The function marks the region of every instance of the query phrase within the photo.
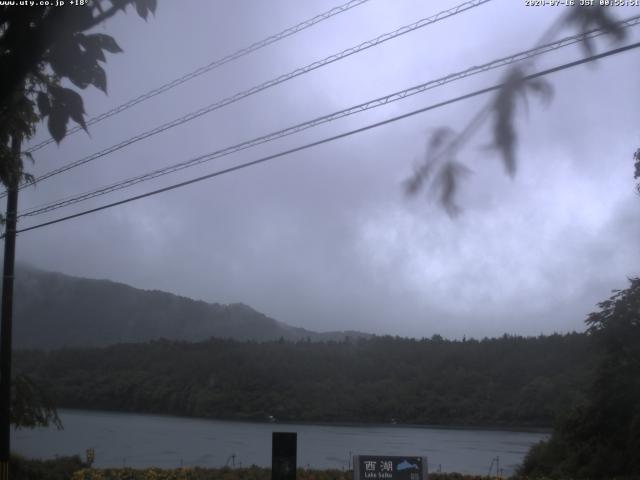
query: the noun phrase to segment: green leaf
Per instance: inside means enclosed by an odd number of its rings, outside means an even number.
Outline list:
[[[72,34],[83,31],[90,27],[93,22],[93,17],[92,8],[71,8],[66,14],[64,18],[64,23],[63,27],[66,31],[65,33]]]
[[[33,157],[32,153],[28,151],[21,152],[30,160],[32,164],[35,163],[34,157]]]
[[[154,14],[157,6],[157,0],[134,0],[135,5],[137,12],[139,16],[146,20],[149,12]]]
[[[93,67],[92,74],[92,79],[91,83],[97,88],[101,90],[106,94],[107,92],[107,79],[106,74],[103,68],[97,64]]]
[[[70,89],[62,89],[61,93],[63,96],[65,104],[68,110],[69,116],[77,123],[87,132],[87,127],[84,118],[84,107],[82,97],[76,92]]]
[[[464,165],[456,161],[450,160],[443,164],[436,178],[436,185],[439,189],[440,193],[440,203],[451,217],[455,216],[460,213],[460,208],[455,201],[455,196],[459,186],[460,179],[468,175],[473,172]]]
[[[41,117],[46,117],[50,112],[51,108],[50,101],[48,95],[44,92],[38,92],[36,99],[38,108],[40,112]]]
[[[518,68],[513,68],[507,75],[507,77],[503,85],[500,89],[491,105],[491,113],[494,117],[493,132],[493,146],[501,155],[505,169],[508,175],[512,177],[515,175],[517,165],[516,156],[517,137],[515,127],[516,100],[523,93],[524,87],[524,74],[522,70]]]
[[[69,36],[60,39],[49,51],[47,60],[48,60],[55,74],[59,77],[68,77],[70,72],[73,70],[76,57],[82,53],[73,37]]]
[[[33,185],[36,183],[36,179],[34,175],[29,173],[24,173],[23,175],[23,179],[25,183]]]
[[[84,48],[86,54],[93,58],[95,62],[100,61],[105,62],[106,60],[103,50],[98,44],[93,37],[93,35],[89,35],[79,34],[81,44]]]
[[[129,4],[130,0],[110,0],[112,7],[126,11],[127,8]]]
[[[77,87],[84,89],[91,85],[95,86],[106,93],[106,74],[97,61],[104,61],[103,46],[114,51],[118,51],[119,47],[108,35],[92,35],[76,34],[71,37],[65,39],[56,47],[51,49],[49,56],[50,63],[56,74],[61,77],[67,77]]]
[[[626,31],[611,13],[612,9],[599,5],[595,5],[587,7],[581,6],[576,3],[573,8],[566,14],[565,23],[576,26],[581,34],[594,29],[601,29],[607,34],[611,36],[618,42],[624,41],[626,35]],[[582,41],[582,46],[587,55],[593,55],[595,51],[594,43],[591,37],[585,36]]]
[[[410,195],[416,194],[432,176],[435,170],[437,165],[447,160],[451,160],[452,150],[455,145],[456,132],[448,127],[440,127],[433,130],[427,142],[426,156],[424,161],[420,166],[415,168],[413,176],[404,183],[405,191]]]
[[[92,70],[97,63],[97,59],[94,52],[88,51],[82,49],[86,37],[82,34],[77,34],[61,40],[49,53],[49,61],[55,73],[60,77],[67,77],[73,84],[82,89],[87,88],[92,82],[93,75]]]
[[[107,51],[111,53],[119,53],[124,51],[121,48],[117,43],[114,38],[108,35],[97,33],[99,34],[86,35],[87,39],[89,39],[102,49]]]
[[[58,143],[65,137],[69,118],[68,111],[59,104],[54,104],[48,119],[48,128],[50,133],[54,140]]]
[[[86,131],[87,127],[84,118],[85,111],[82,98],[76,91],[66,88],[54,87],[50,89],[54,104],[53,108],[65,112],[66,118],[65,125],[69,118],[73,119],[77,123]]]
[[[84,70],[80,70],[78,69],[68,75],[69,80],[76,86],[81,89],[85,89],[92,83],[90,75],[88,71]]]
[[[99,61],[105,62],[106,60],[103,50],[112,53],[119,53],[123,51],[117,43],[114,38],[108,35],[97,33],[99,34],[83,35],[80,41],[86,52],[91,58],[91,63],[95,63]]]
[[[136,9],[139,16],[146,20],[147,18],[148,12],[142,1],[137,1],[135,7],[136,5]]]

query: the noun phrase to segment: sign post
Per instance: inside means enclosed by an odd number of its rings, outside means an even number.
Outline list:
[[[374,456],[358,455],[354,457],[354,475],[353,480],[427,480],[428,474],[428,466],[427,457],[395,456]]]
[[[272,480],[296,480],[297,456],[297,433],[293,432],[273,432],[272,441]]]

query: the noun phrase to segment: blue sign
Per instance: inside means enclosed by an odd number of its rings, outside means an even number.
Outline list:
[[[427,480],[428,470],[426,457],[402,456],[373,456],[359,455],[354,457],[354,480]]]

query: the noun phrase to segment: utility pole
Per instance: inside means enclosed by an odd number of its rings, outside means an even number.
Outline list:
[[[15,247],[19,177],[16,174],[8,188],[6,218],[1,312],[0,329],[0,480],[9,480],[10,439],[11,379],[12,334],[13,293],[14,279]],[[12,137],[12,153],[14,158],[19,159],[21,144],[19,137]]]

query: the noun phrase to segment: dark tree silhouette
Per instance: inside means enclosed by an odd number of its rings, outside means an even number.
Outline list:
[[[62,424],[58,416],[56,408],[47,391],[35,382],[27,375],[22,374],[14,377],[12,384],[13,388],[11,402],[11,423],[17,428],[30,428],[53,425],[60,429],[62,428]]]
[[[549,427],[566,406],[581,399],[594,363],[586,334],[574,334],[530,338],[506,336],[494,339],[451,341],[437,335],[421,340],[384,337],[321,343],[302,341],[244,342],[216,339],[196,343],[162,340],[136,344],[118,344],[102,348],[67,348],[45,352],[34,350],[16,352],[16,369],[43,382],[63,407],[115,410],[221,418],[265,420],[270,416],[289,421],[392,422],[415,424],[532,426]]]
[[[640,474],[640,398],[640,278],[631,278],[629,288],[615,292],[611,298],[599,304],[600,311],[589,315],[586,321],[589,335],[600,354],[600,364],[585,403],[575,406],[573,410],[555,429],[549,441],[539,444],[528,453],[520,473],[527,476],[549,476],[553,478],[638,478]]]
[[[105,52],[117,53],[122,51],[115,40],[104,33],[85,33],[132,4],[140,16],[145,19],[156,10],[156,0],[88,0],[84,5],[59,7],[0,6],[0,110],[0,182],[14,190],[21,181],[33,181],[33,177],[24,171],[23,157],[33,159],[30,153],[19,151],[22,141],[33,136],[38,121],[46,119],[49,132],[58,143],[66,136],[68,121],[73,120],[86,130],[85,115],[82,97],[76,90],[62,86],[63,79],[67,79],[76,87],[82,90],[91,85],[107,93],[107,75],[101,64],[106,61]],[[11,422],[18,427],[46,426],[50,423],[61,426],[54,407],[43,390],[27,376],[19,376],[12,380],[11,411]]]
[[[39,121],[46,118],[48,130],[57,143],[65,137],[68,123],[72,120],[86,129],[82,96],[75,90],[61,86],[63,79],[68,79],[76,88],[85,89],[91,85],[107,93],[107,75],[101,64],[106,61],[105,52],[116,53],[122,50],[111,36],[100,33],[85,33],[130,5],[135,7],[139,15],[146,19],[149,13],[155,12],[156,0],[88,0],[84,6],[70,7],[36,7],[0,6],[0,115],[0,181],[7,186],[25,180],[29,181],[34,179],[25,173],[22,159],[31,155],[24,153],[17,155],[11,151],[12,139],[25,140],[32,136]]]

